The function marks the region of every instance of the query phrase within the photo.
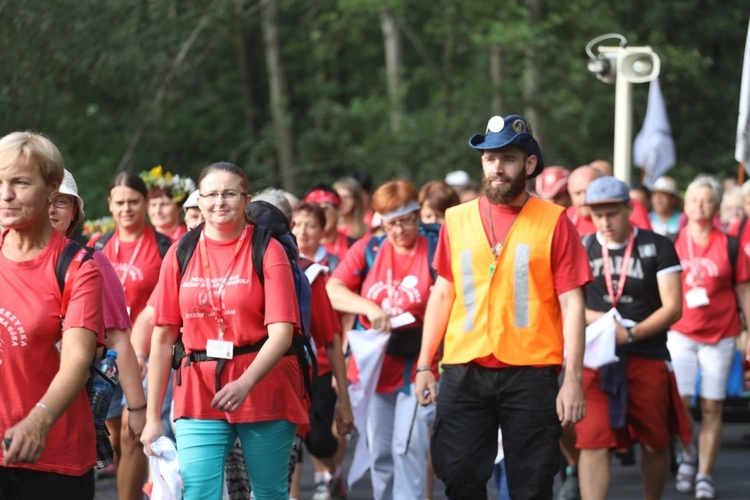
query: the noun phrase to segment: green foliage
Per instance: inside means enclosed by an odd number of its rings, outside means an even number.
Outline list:
[[[432,2],[357,0],[279,1],[279,19],[297,164],[300,191],[317,181],[331,181],[353,170],[368,171],[378,183],[402,175],[419,184],[459,168],[479,174],[478,158],[465,142],[473,132],[482,132],[491,113],[492,91],[501,92],[506,113],[522,113],[528,104],[538,108],[546,164],[572,167],[612,155],[615,87],[603,84],[587,73],[584,47],[589,40],[605,32],[623,33],[632,45],[650,45],[662,58],[661,82],[677,146],[679,167],[672,172],[684,184],[700,171],[732,176],[736,171],[733,155],[741,66],[748,19],[746,1],[725,0],[599,2],[595,0],[541,1],[539,21],[533,24],[525,1],[436,0]],[[90,218],[106,215],[106,187],[139,130],[144,131],[127,168],[139,171],[161,163],[168,170],[196,178],[202,166],[221,159],[235,162],[246,170],[254,190],[278,183],[276,142],[268,104],[269,92],[257,0],[7,0],[0,5],[0,135],[23,128],[46,132],[59,146],[80,184]],[[398,134],[391,129],[380,15],[386,6],[397,16],[403,37],[405,114]],[[524,102],[524,69],[528,50],[533,48],[540,76],[538,102]],[[504,81],[493,90],[489,67],[490,49],[494,43],[504,50]],[[634,91],[634,131],[638,129],[645,112],[648,85],[636,85]],[[173,68],[176,58],[198,26],[203,27],[178,68]]]

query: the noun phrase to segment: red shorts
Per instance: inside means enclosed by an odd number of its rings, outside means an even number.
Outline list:
[[[578,449],[628,448],[635,440],[657,450],[665,449],[669,446],[670,433],[670,412],[674,403],[671,396],[670,379],[671,374],[665,361],[630,355],[627,360],[627,427],[619,429],[610,428],[608,395],[600,389],[600,371],[584,368],[583,385],[586,401],[586,417],[575,425],[576,437],[576,445]]]

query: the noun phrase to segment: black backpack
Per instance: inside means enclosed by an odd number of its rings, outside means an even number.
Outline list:
[[[158,250],[162,258],[163,259],[172,244],[171,238],[155,230],[156,241]],[[102,235],[102,237],[97,240],[93,248],[96,250],[102,251],[103,249],[110,240],[114,234],[114,231],[108,231]]]
[[[70,281],[83,263],[93,258],[94,248],[81,246],[73,240],[69,242],[59,257],[55,267],[55,274],[60,291],[62,295],[61,318],[65,317],[70,291],[65,285]],[[96,433],[97,470],[114,463],[114,453],[106,426],[101,427],[95,425]],[[86,392],[90,402],[94,377],[98,373],[101,378],[114,386],[115,383],[99,370],[98,363],[99,359],[95,356],[89,367],[89,377],[86,384]]]

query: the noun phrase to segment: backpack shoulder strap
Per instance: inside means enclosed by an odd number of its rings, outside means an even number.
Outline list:
[[[172,240],[167,236],[155,230],[155,232],[157,247],[162,259],[163,259],[172,244]]]
[[[180,271],[180,278],[184,275],[187,266],[194,253],[199,238],[203,228],[204,222],[197,226],[197,227],[183,235],[178,242],[176,250],[176,256]]]
[[[261,285],[264,285],[263,258],[271,237],[271,231],[264,227],[259,225],[255,225],[251,240],[252,250],[252,260],[255,272],[259,279]]]
[[[114,235],[114,231],[109,231],[105,233],[96,241],[94,245],[94,249],[97,250],[102,251],[103,249],[112,237]]]
[[[437,272],[433,265],[435,255],[439,240],[440,226],[439,224],[428,224],[420,222],[420,233],[427,238],[428,244],[428,258],[430,273],[434,282],[437,278]]]
[[[361,273],[361,281],[363,282],[373,265],[382,244],[386,236],[372,236],[368,241],[365,247],[365,266]]]
[[[739,238],[733,237],[727,235],[727,251],[731,267],[732,273],[732,283],[736,285],[736,264],[739,252]]]
[[[92,258],[94,249],[82,246],[74,241],[69,241],[57,261],[55,269],[55,273],[59,288],[62,294],[61,315],[65,316],[71,293],[71,288],[64,286],[72,280],[80,267],[84,262]]]

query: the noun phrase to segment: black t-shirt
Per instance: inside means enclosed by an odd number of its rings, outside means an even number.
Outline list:
[[[668,238],[649,231],[636,229],[637,232],[624,290],[616,308],[623,318],[641,322],[662,306],[659,291],[657,277],[661,274],[681,271],[680,262],[672,243]],[[582,240],[588,256],[594,279],[585,289],[586,307],[594,311],[607,312],[612,308],[611,302],[607,289],[602,262],[602,251],[601,242],[595,234],[583,236]],[[666,346],[666,330],[647,338],[624,346],[627,353],[657,359],[670,360],[669,352]],[[617,292],[622,260],[626,245],[624,244],[616,248],[609,249],[615,296]]]

